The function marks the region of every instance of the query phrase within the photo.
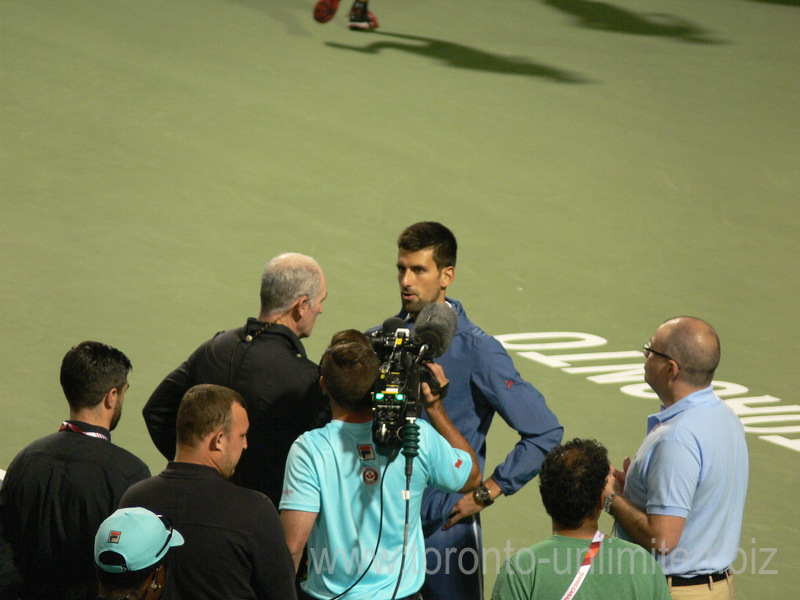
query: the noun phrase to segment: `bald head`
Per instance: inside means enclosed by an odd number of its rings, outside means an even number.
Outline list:
[[[693,317],[682,316],[669,319],[659,327],[654,338],[658,336],[661,352],[670,356],[680,367],[679,378],[687,384],[698,387],[705,387],[710,384],[720,360],[720,343],[716,332],[710,324],[700,319]]]
[[[261,295],[261,314],[267,316],[283,313],[290,309],[296,299],[304,296],[308,298],[309,304],[313,307],[321,293],[323,282],[323,275],[322,270],[317,262],[309,256],[297,253],[284,253],[272,259],[265,268],[262,276]]]

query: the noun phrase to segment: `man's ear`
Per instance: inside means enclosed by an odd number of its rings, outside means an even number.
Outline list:
[[[291,308],[292,319],[296,322],[300,320],[308,310],[310,306],[309,300],[307,296],[301,296],[294,302]]]
[[[327,396],[328,394],[328,389],[325,381],[324,376],[320,375],[319,379],[319,383],[322,390],[323,394]]]
[[[667,363],[668,372],[671,379],[677,379],[680,374],[680,369],[678,365],[674,360],[670,359]]]
[[[119,399],[119,389],[115,387],[108,391],[104,397],[102,402],[105,409],[112,410],[114,409]]]
[[[214,433],[211,437],[209,442],[210,450],[213,451],[218,451],[222,450],[223,442],[225,435],[224,431],[221,430]]]
[[[452,284],[455,278],[455,266],[447,266],[442,269],[440,273],[440,284],[443,289],[445,289]]]

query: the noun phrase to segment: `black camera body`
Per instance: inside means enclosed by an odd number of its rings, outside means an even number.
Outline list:
[[[423,363],[441,355],[447,350],[456,332],[458,319],[456,313],[447,303],[433,302],[424,306],[417,316],[413,333],[402,318],[393,317],[384,321],[382,328],[369,334],[373,349],[381,361],[380,372],[371,392],[373,417],[372,438],[377,447],[389,452],[405,444],[413,446],[413,440],[404,440],[403,428],[405,424],[414,422],[420,413],[420,383],[428,383],[433,394],[444,398],[446,387],[442,388],[434,375]]]
[[[430,371],[422,366],[422,346],[412,341],[410,332],[400,318],[395,320],[399,323],[389,323],[390,319],[384,325],[383,330],[374,332],[371,338],[372,345],[381,362],[379,375],[371,391],[373,417],[372,434],[373,440],[378,448],[390,451],[402,445],[401,430],[409,418],[417,418],[419,411],[421,382],[435,380]]]

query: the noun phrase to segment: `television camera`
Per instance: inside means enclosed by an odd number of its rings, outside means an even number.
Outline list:
[[[377,449],[390,452],[406,443],[414,444],[415,440],[404,440],[404,436],[419,436],[415,428],[404,433],[406,423],[415,421],[420,411],[420,387],[423,382],[428,383],[433,393],[444,396],[446,392],[423,363],[441,355],[447,350],[455,334],[458,318],[455,312],[447,303],[428,303],[418,314],[413,330],[399,317],[388,318],[379,329],[370,335],[372,346],[381,361],[380,373],[371,393],[373,417],[372,436]]]

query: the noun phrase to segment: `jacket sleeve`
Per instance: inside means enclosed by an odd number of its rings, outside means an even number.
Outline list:
[[[531,384],[523,379],[516,369],[510,356],[496,339],[487,337],[479,351],[475,353],[477,358],[471,378],[473,386],[479,391],[485,401],[491,405],[509,426],[518,432],[520,438],[504,460],[495,469],[492,476],[506,496],[512,494],[520,489],[538,473],[545,456],[551,449],[560,443],[563,435],[563,428],[554,414],[548,407],[542,394]]]
[[[296,600],[294,563],[287,545],[284,530],[277,511],[272,503],[264,496],[264,507],[261,518],[254,519],[255,531],[251,558],[253,562],[253,585],[257,600]]]
[[[0,598],[18,598],[19,591],[22,583],[22,578],[13,560],[13,552],[10,543],[0,536]]]
[[[185,393],[191,386],[189,361],[186,361],[166,377],[151,395],[142,412],[150,436],[156,447],[167,460],[174,460],[176,448],[176,425],[178,408]]]

